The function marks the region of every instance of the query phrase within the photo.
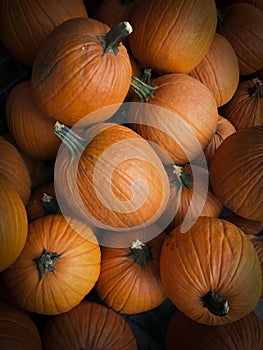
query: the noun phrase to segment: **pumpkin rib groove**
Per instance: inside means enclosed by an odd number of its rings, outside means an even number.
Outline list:
[[[29,31],[30,31],[30,36],[34,39],[34,43],[35,45],[38,41],[35,35],[35,32],[31,29],[36,27],[37,26],[39,30],[43,32],[42,30],[43,28],[38,20],[36,19],[35,14],[33,11],[33,8],[29,5],[26,10],[27,10],[27,15],[25,14],[23,6],[20,6],[20,11],[23,13],[24,17],[24,24],[26,24]],[[38,2],[39,9],[41,7]],[[19,2],[17,2],[17,5],[21,3]],[[31,17],[30,15],[31,12]]]
[[[144,19],[145,23],[145,25],[143,29],[142,35],[140,37],[140,42],[145,35],[146,29],[149,28],[149,20],[152,8],[154,5],[153,1],[152,3],[151,1],[151,5],[148,9],[148,11],[146,11],[146,15]],[[146,52],[147,57],[149,54],[149,49],[150,45],[147,45]],[[141,43],[138,44],[141,45]]]
[[[54,29],[57,25],[57,24],[53,22],[51,18],[48,13],[48,12],[45,11],[42,5],[41,1],[36,0],[38,1],[37,2],[39,9],[41,9],[41,12],[45,15],[45,19],[48,19]],[[69,19],[71,15],[70,13],[66,13],[69,15]],[[65,6],[65,10],[67,10],[67,9]],[[41,25],[40,28],[41,30]],[[43,26],[42,28],[44,29]],[[68,11],[66,11],[64,11],[66,12]]]

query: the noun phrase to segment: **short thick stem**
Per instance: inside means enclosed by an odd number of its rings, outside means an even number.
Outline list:
[[[227,315],[229,311],[229,306],[227,300],[226,300],[221,296],[214,291],[209,291],[206,295],[202,297],[202,301],[205,308],[206,307],[213,315],[223,317]]]
[[[101,38],[101,46],[102,44],[104,50],[104,54],[111,52],[112,52],[116,55],[118,54],[119,50],[119,46],[122,41],[130,34],[131,34],[133,29],[129,22],[125,21],[118,24],[111,29],[107,34],[102,37]]]
[[[132,90],[138,94],[142,101],[146,102],[149,98],[153,96],[154,90],[155,92],[156,87],[151,85],[147,84],[138,78],[134,76],[132,76],[131,85]]]
[[[254,84],[254,86],[252,94],[251,93],[250,98],[262,98],[263,96],[263,85],[262,81],[258,78],[254,78],[252,81]]]
[[[33,260],[37,267],[39,274],[39,279],[42,280],[48,272],[50,272],[54,273],[55,271],[55,264],[61,257],[61,255],[56,253],[50,252],[49,252],[45,249],[44,248],[42,253],[39,258],[33,259]]]
[[[152,257],[151,247],[148,246],[137,239],[132,245],[131,248],[131,254],[128,255],[128,258],[132,258],[136,264],[139,264],[143,270],[144,270],[147,263],[148,262],[154,259]]]

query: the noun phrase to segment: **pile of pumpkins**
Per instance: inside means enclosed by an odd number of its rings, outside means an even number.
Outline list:
[[[138,349],[136,338],[123,315],[140,313],[155,309],[168,298],[177,309],[169,321],[163,345],[167,349],[228,349],[261,350],[263,346],[263,322],[253,311],[262,296],[263,249],[263,3],[259,0],[222,2],[211,0],[139,0],[135,1],[101,0],[94,16],[89,16],[87,5],[80,0],[56,1],[20,1],[0,0],[0,39],[7,50],[17,61],[31,69],[30,78],[15,85],[7,96],[5,115],[8,132],[0,135],[0,269],[1,273],[0,349]],[[87,301],[85,297],[95,290],[102,303]],[[41,330],[34,321],[35,314],[45,316]]]

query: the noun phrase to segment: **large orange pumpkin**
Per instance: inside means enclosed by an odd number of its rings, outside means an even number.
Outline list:
[[[0,174],[0,211],[1,215],[0,236],[0,271],[2,271],[13,263],[17,258],[21,252],[26,242],[28,228],[28,224],[25,206],[17,192],[13,187],[12,184],[8,178],[2,174]]]
[[[194,1],[188,0],[144,0],[136,3],[131,14],[130,20],[134,30],[128,39],[131,50],[138,61],[145,67],[149,67],[160,74],[167,73],[188,73],[199,64],[207,52],[212,42],[216,30],[217,20],[215,2],[210,0],[198,0]]]
[[[3,271],[3,278],[5,287],[15,303],[26,310],[42,314],[57,314],[68,311],[78,304],[93,287],[98,278],[100,269],[100,249],[93,231],[89,227],[83,223],[74,219],[70,219],[66,220],[62,215],[51,215],[37,219],[29,224],[27,241],[21,253],[16,261],[10,267]],[[77,228],[78,232],[73,229],[73,227]]]
[[[113,310],[96,302],[84,301],[71,310],[60,315],[50,317],[43,326],[43,330],[41,335],[43,344],[45,350],[62,349],[72,350],[79,349],[106,349],[117,350],[121,349],[126,350],[137,350],[136,340],[130,327],[124,318]]]
[[[262,173],[263,151],[263,126],[256,126],[238,130],[227,138],[223,142],[216,152],[213,158],[210,169],[210,180],[213,191],[218,199],[229,209],[234,213],[247,219],[263,221],[263,178]]]
[[[31,82],[34,97],[40,110],[47,116],[68,126],[72,126],[78,121],[93,111],[102,109],[109,105],[117,105],[112,109],[112,114],[124,100],[130,86],[132,71],[130,60],[126,49],[121,41],[133,30],[128,22],[123,22],[112,28],[101,22],[91,18],[76,18],[67,21],[55,28],[43,43],[38,51],[33,65]],[[90,123],[104,120],[111,116],[102,114],[96,114],[97,120],[88,119]]]
[[[26,65],[31,67],[37,51],[48,34],[58,25],[71,18],[88,16],[85,6],[82,0],[73,0],[61,1],[43,0],[45,1],[33,0],[22,1],[16,0],[1,0],[0,5],[0,37],[2,42],[6,48],[17,60]]]
[[[180,311],[197,322],[209,325],[215,325],[226,324],[241,319],[252,311],[260,299],[262,288],[262,279],[260,263],[252,244],[243,232],[233,224],[222,219],[210,217],[199,217],[187,232],[181,232],[181,225],[177,226],[167,237],[163,242],[160,259],[160,272],[165,292],[169,298]]]

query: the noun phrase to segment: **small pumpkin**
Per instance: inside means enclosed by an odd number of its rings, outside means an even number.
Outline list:
[[[15,0],[2,0],[0,3],[0,37],[3,44],[13,57],[25,65],[31,67],[37,52],[42,42],[54,28],[68,19],[78,17],[87,17],[88,15],[84,4],[82,0],[53,1],[51,0],[42,1],[34,0],[21,1]]]
[[[218,108],[230,100],[234,94],[238,86],[239,80],[239,65],[236,53],[228,40],[222,35],[216,32],[213,41],[208,51],[202,60],[189,74],[191,76],[197,79],[207,86],[212,92],[216,100]]]
[[[45,350],[62,349],[72,350],[79,349],[88,349],[137,350],[136,340],[130,326],[124,318],[113,310],[104,305],[89,301],[83,301],[71,310],[63,314],[51,317],[45,322],[41,336],[44,348]]]
[[[128,314],[132,314],[149,311],[160,305],[165,301],[166,297],[161,281],[159,271],[159,258],[161,246],[166,235],[162,230],[154,225],[144,229],[127,232],[119,232],[117,233],[107,232],[102,242],[101,253],[102,253],[101,264],[101,272],[95,287],[98,295],[104,303],[118,312]],[[160,232],[150,240],[148,236],[152,236],[152,232]]]
[[[231,323],[224,325],[213,326],[213,327],[201,324],[194,321],[190,318],[186,316],[180,311],[176,311],[170,318],[166,334],[166,350],[219,350],[261,350],[263,346],[263,322],[253,311],[241,319]]]
[[[6,111],[6,121],[8,129],[12,136],[13,136],[18,147],[23,153],[34,159],[41,160],[50,160],[55,159],[58,150],[61,142],[53,132],[54,127],[54,123],[40,112],[36,106],[31,91],[30,81],[28,80],[15,85],[14,87],[10,92],[7,99],[5,111]]]
[[[256,77],[254,78],[241,81],[235,93],[231,99],[228,103],[221,107],[220,111],[221,115],[230,121],[236,129],[240,129],[252,126],[257,126],[263,125],[263,80]]]
[[[28,227],[28,222],[24,203],[23,203],[21,198],[13,186],[11,182],[7,177],[0,173],[0,210],[1,214],[0,237],[0,271],[2,271],[12,264],[17,259],[23,248],[26,242]]]
[[[0,330],[1,328],[0,337],[0,348],[3,350],[8,350],[12,349],[17,350],[26,350],[30,349],[35,350],[42,350],[42,344],[40,334],[37,327],[31,318],[25,313],[13,306],[6,302],[0,301]]]
[[[129,55],[121,41],[131,33],[133,27],[127,22],[121,22],[112,29],[104,23],[91,18],[74,18],[63,23],[54,29],[42,44],[36,55],[32,69],[31,84],[34,98],[38,107],[42,113],[54,121],[58,121],[70,127],[87,115],[96,110],[101,110],[106,106],[112,105],[112,114],[116,111],[125,98],[130,86],[132,71]],[[102,113],[92,114],[98,119],[88,118],[90,124],[107,119],[110,115]]]
[[[13,186],[21,198],[24,204],[26,205],[29,199],[31,191],[31,179],[29,171],[24,161],[20,152],[17,147],[10,142],[6,140],[4,136],[0,136],[0,147],[1,151],[0,156],[0,173],[6,176],[11,182]]]
[[[263,220],[263,181],[262,172],[263,150],[263,126],[256,126],[238,130],[223,141],[221,145],[216,152],[213,158],[210,169],[210,180],[213,191],[218,199],[230,210],[234,213],[246,219],[261,221]]]
[[[8,268],[3,271],[3,277],[4,285],[12,298],[17,305],[27,310],[35,313],[53,315],[68,311],[78,304],[93,287],[99,275],[100,267],[100,249],[93,231],[85,224],[75,219],[65,218],[59,214],[42,217],[28,224],[28,234],[27,241],[21,253],[15,262]]]
[[[236,321],[246,316],[254,309],[260,298],[262,290],[262,279],[260,263],[252,244],[243,232],[233,224],[222,219],[210,217],[199,217],[187,232],[181,232],[181,225],[177,226],[165,239],[162,246],[160,258],[160,272],[163,285],[167,296],[181,312],[195,321],[206,325],[221,325]]]

